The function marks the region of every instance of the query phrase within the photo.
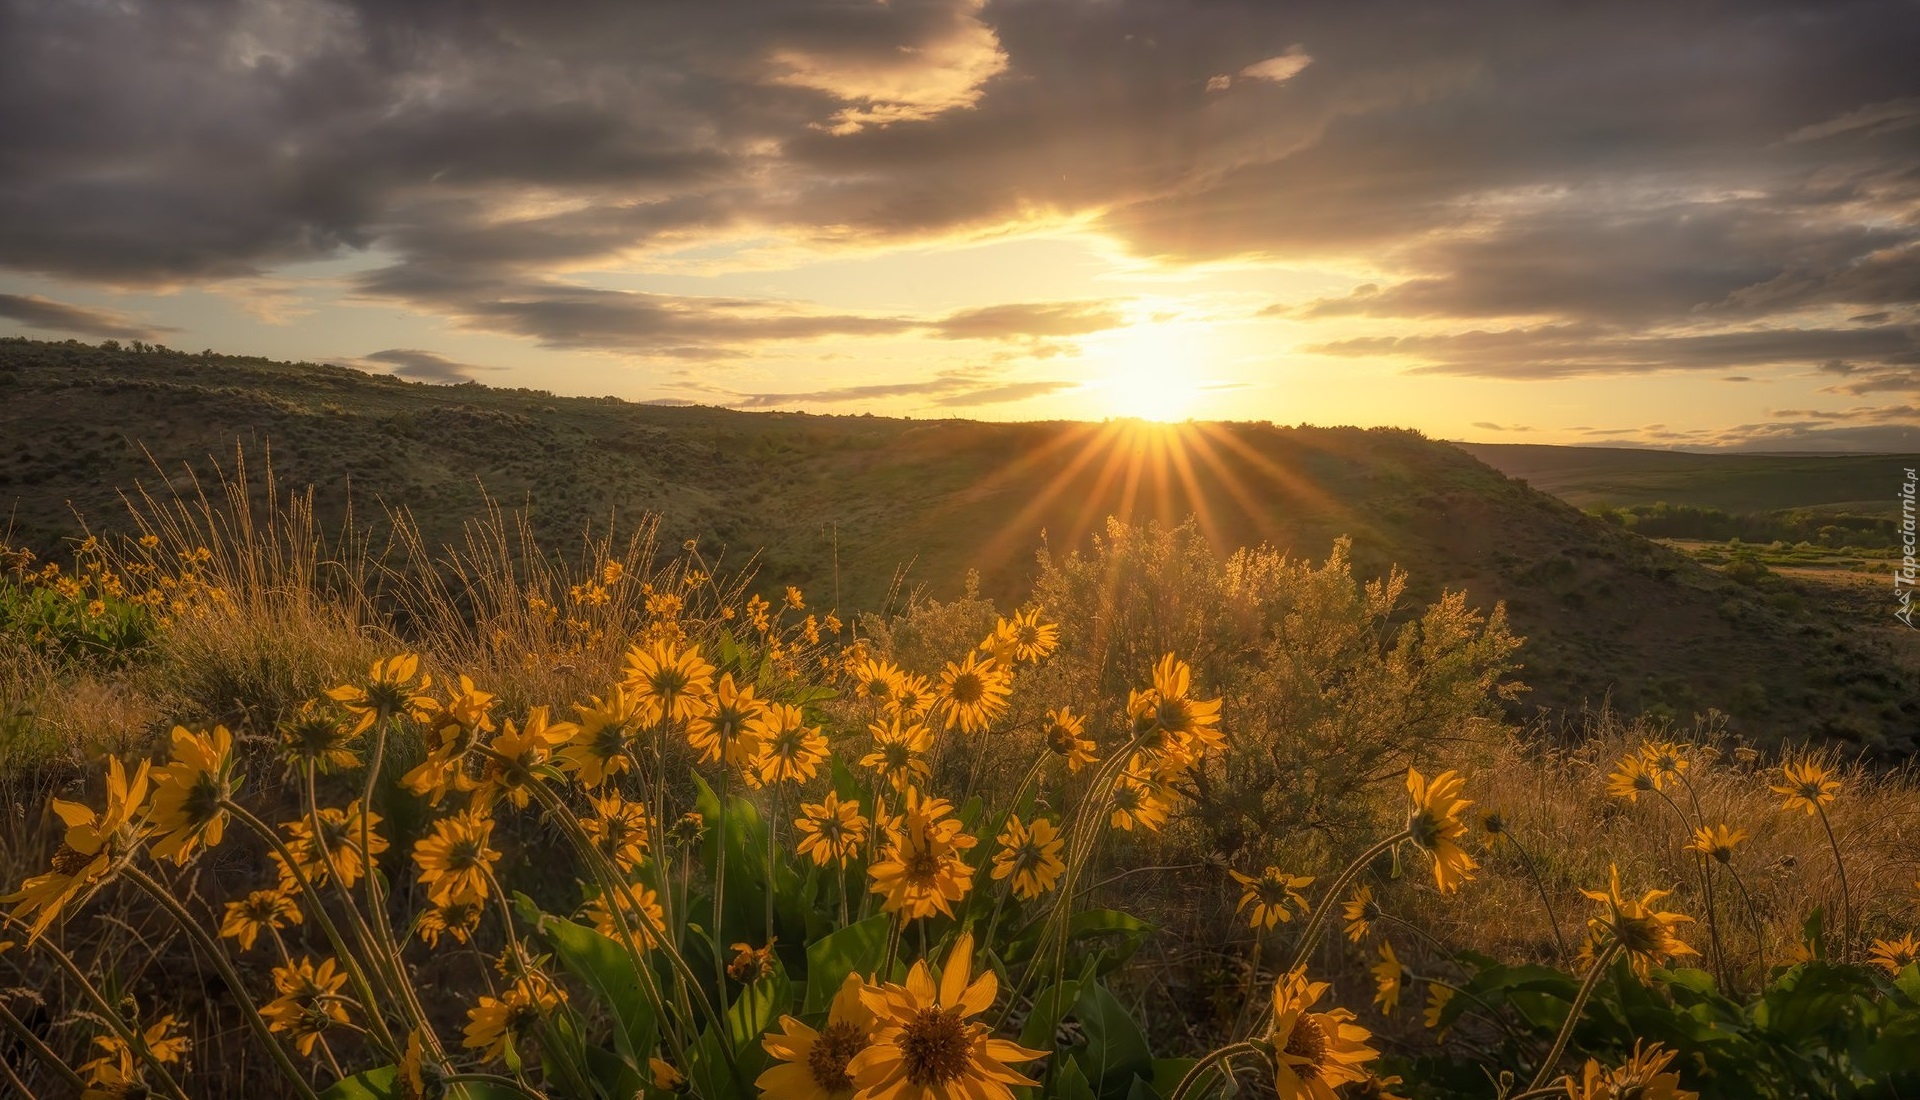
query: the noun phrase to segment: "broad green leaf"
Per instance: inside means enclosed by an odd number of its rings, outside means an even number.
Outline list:
[[[1083,984],[1072,1010],[1085,1032],[1087,1045],[1076,1051],[1076,1059],[1083,1062],[1087,1077],[1100,1096],[1124,1098],[1130,1090],[1132,1079],[1152,1076],[1152,1056],[1146,1037],[1125,1007],[1101,983],[1090,981]]]
[[[808,1013],[825,1012],[849,973],[873,975],[882,964],[891,918],[885,914],[877,914],[846,927],[809,945],[807,951],[806,990],[803,1011]]]
[[[1054,1073],[1053,1087],[1048,1092],[1049,1100],[1096,1100],[1096,1095],[1076,1059],[1063,1059],[1057,1066]]]
[[[516,914],[544,941],[551,946],[564,967],[582,981],[605,1004],[616,1020],[615,1045],[620,1054],[637,1068],[656,1044],[658,1022],[655,1009],[629,954],[618,942],[592,929],[542,912],[525,894],[515,894]]]

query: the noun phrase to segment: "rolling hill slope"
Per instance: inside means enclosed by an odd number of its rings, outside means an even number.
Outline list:
[[[1001,424],[668,408],[471,385],[435,388],[333,366],[0,340],[0,505],[17,541],[45,549],[77,531],[76,512],[97,528],[112,529],[124,515],[115,490],[193,466],[204,473],[241,443],[252,455],[269,446],[282,484],[313,484],[323,516],[343,513],[350,483],[358,515],[372,514],[369,498],[408,508],[432,540],[451,541],[482,502],[480,486],[510,507],[525,502],[543,535],[561,539],[615,514],[661,513],[668,538],[700,537],[737,563],[758,549],[768,584],[802,583],[820,604],[836,591],[842,609],[879,607],[898,568],[939,596],[957,592],[971,568],[987,594],[1006,602],[1023,594],[1043,532],[1054,550],[1083,544],[1109,515],[1176,522],[1193,513],[1222,548],[1265,540],[1318,559],[1341,534],[1353,536],[1356,567],[1370,574],[1400,563],[1420,596],[1459,586],[1484,607],[1504,599],[1525,646],[1528,707],[1574,708],[1610,697],[1618,707],[1687,713],[1716,707],[1757,739],[1823,734],[1894,752],[1910,749],[1920,733],[1920,689],[1885,654],[1822,623],[1773,606],[1716,572],[1507,477],[1458,448],[1401,431],[1230,424],[1165,428],[1122,422]]]
[[[1494,468],[1580,506],[1666,503],[1718,508],[1730,512],[1763,512],[1794,508],[1842,509],[1870,513],[1887,513],[1897,508],[1896,495],[1904,468],[1920,465],[1920,455],[1845,455],[1709,454],[1623,448],[1461,443],[1456,445]]]

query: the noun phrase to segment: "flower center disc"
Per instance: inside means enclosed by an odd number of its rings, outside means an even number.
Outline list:
[[[897,1042],[907,1069],[908,1082],[917,1086],[937,1085],[961,1077],[969,1062],[970,1045],[965,1027],[955,1010],[923,1009],[903,1030]]]

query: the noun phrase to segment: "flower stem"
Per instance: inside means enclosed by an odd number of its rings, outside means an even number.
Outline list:
[[[1267,1056],[1263,1048],[1255,1043],[1243,1041],[1227,1045],[1210,1052],[1195,1063],[1180,1080],[1168,1100],[1186,1100],[1201,1088],[1208,1073],[1217,1066],[1221,1067],[1222,1076],[1231,1077],[1224,1067],[1234,1058],[1249,1054],[1258,1055],[1264,1060]]]
[[[1536,887],[1547,913],[1559,953],[1560,960],[1563,965],[1570,963],[1571,956],[1564,938],[1548,892],[1533,860],[1523,845],[1509,833],[1501,833],[1520,855]]]
[[[292,1084],[296,1094],[306,1100],[318,1100],[317,1095],[281,1045],[274,1037],[247,993],[243,983],[225,954],[187,910],[158,883],[137,868],[127,867],[124,872],[135,885],[159,902],[207,955],[228,986],[255,1036],[265,1045],[280,1071]]]
[[[42,1062],[52,1071],[76,1090],[85,1090],[86,1082],[7,1008],[4,1002],[0,1002],[0,1025],[15,1036]]]
[[[1816,801],[1814,807],[1826,833],[1835,860],[1842,900],[1842,930],[1841,959],[1843,963],[1850,961],[1853,941],[1853,916],[1844,861],[1829,819],[1821,805]]]
[[[1620,950],[1620,944],[1609,944],[1595,960],[1569,1009],[1567,1017],[1554,1043],[1528,1087],[1529,1092],[1543,1088],[1569,1042],[1588,1000],[1609,966]]]
[[[1401,842],[1411,839],[1411,831],[1403,830],[1371,846],[1347,866],[1330,887],[1314,911],[1302,933],[1302,938],[1286,971],[1291,972],[1303,964],[1324,927],[1333,907],[1337,904],[1349,885],[1372,860]]]

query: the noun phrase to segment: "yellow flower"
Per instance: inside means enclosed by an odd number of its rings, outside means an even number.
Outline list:
[[[1402,982],[1405,972],[1390,944],[1383,939],[1379,947],[1380,961],[1370,967],[1376,986],[1374,1001],[1383,1015],[1390,1015],[1398,1006],[1402,990]]]
[[[887,723],[870,723],[868,729],[874,741],[874,749],[860,759],[859,764],[890,784],[897,790],[904,790],[930,776],[930,766],[924,756],[931,746],[932,734],[925,725],[918,723],[904,724],[902,719],[895,718]]]
[[[415,842],[414,859],[421,869],[420,879],[434,905],[443,905],[453,901],[482,901],[489,896],[490,865],[500,858],[500,853],[488,847],[494,820],[471,810],[434,821],[432,835]]]
[[[1577,1084],[1569,1078],[1566,1085],[1570,1100],[1697,1100],[1697,1092],[1680,1088],[1678,1074],[1667,1069],[1677,1052],[1663,1049],[1658,1042],[1641,1049],[1643,1040],[1636,1039],[1634,1052],[1627,1062],[1610,1070],[1603,1070],[1596,1060],[1590,1059],[1585,1064],[1581,1081]]]
[[[1430,783],[1415,769],[1409,768],[1407,783],[1412,804],[1407,827],[1414,844],[1433,857],[1436,886],[1443,893],[1454,892],[1462,882],[1471,880],[1477,864],[1458,843],[1467,830],[1459,815],[1473,803],[1458,797],[1465,780],[1451,770],[1440,773]]]
[[[1050,750],[1065,759],[1070,773],[1076,773],[1084,766],[1097,761],[1094,742],[1084,736],[1085,716],[1075,716],[1069,707],[1049,710],[1043,729],[1043,735]]]
[[[793,1017],[782,1015],[777,1032],[770,1029],[762,1039],[763,1048],[777,1063],[760,1074],[755,1083],[765,1100],[848,1100],[855,1086],[846,1068],[852,1059],[867,1047],[874,1023],[873,1013],[862,1003],[863,982],[858,974],[849,973],[830,1004],[824,1027],[818,1031]]]
[[[130,779],[118,758],[109,758],[106,808],[98,814],[83,804],[54,799],[51,807],[67,827],[63,844],[54,852],[49,873],[27,879],[19,891],[0,898],[0,902],[17,903],[11,914],[16,920],[37,912],[29,927],[29,943],[36,941],[73,897],[106,876],[116,860],[128,851],[134,840],[129,821],[147,799],[149,764],[142,761]]]
[[[889,842],[867,873],[872,881],[871,892],[883,895],[882,909],[899,913],[904,921],[938,913],[953,917],[951,903],[964,897],[971,888],[972,869],[960,855],[977,844],[974,837],[963,832],[961,822],[948,816],[952,806],[942,798],[923,798],[917,789],[907,790],[904,811],[885,823]]]
[[[479,691],[464,673],[458,680],[458,687],[444,703],[428,698],[416,710],[416,716],[428,727],[427,740],[431,747],[425,760],[401,778],[403,785],[413,793],[428,797],[436,807],[449,790],[470,790],[472,785],[464,770],[467,754],[483,734],[494,731],[491,711],[496,699],[492,694]]]
[[[869,658],[858,663],[851,671],[856,697],[871,699],[878,703],[884,703],[892,700],[904,677],[903,671],[891,662],[879,659]]]
[[[358,730],[313,700],[306,700],[294,717],[282,722],[279,727],[282,754],[297,767],[302,768],[309,762],[313,762],[321,773],[326,774],[359,766],[360,758],[352,746],[359,736]]]
[[[1207,749],[1218,749],[1225,744],[1218,728],[1222,700],[1201,700],[1190,697],[1191,671],[1187,664],[1168,652],[1153,669],[1153,689],[1142,694],[1143,702],[1138,704],[1141,714],[1172,739],[1183,753],[1196,756]]]
[[[458,943],[466,944],[477,929],[483,914],[483,907],[478,901],[453,901],[443,905],[429,905],[420,912],[416,931],[429,948],[437,949],[442,936],[451,935]]]
[[[321,1033],[335,1025],[350,1022],[345,999],[338,994],[347,977],[332,958],[315,965],[310,957],[273,969],[272,976],[279,997],[259,1010],[268,1021],[270,1030],[287,1034],[301,1055],[309,1055]]]
[[[1012,893],[1024,900],[1032,900],[1054,889],[1066,866],[1059,856],[1065,842],[1053,822],[1044,818],[1035,819],[1030,826],[1024,825],[1017,814],[1010,814],[998,840],[1001,847],[994,857],[991,876],[996,881],[1011,878]]]
[[[105,1052],[79,1066],[78,1071],[101,1096],[131,1098],[144,1094],[134,1089],[115,1090],[115,1086],[137,1083],[136,1054],[130,1045],[115,1033],[95,1037],[93,1043]],[[166,1014],[142,1032],[142,1039],[148,1053],[156,1062],[178,1064],[192,1048],[190,1037],[169,1034],[182,1025],[173,1014]]]
[[[1607,907],[1607,915],[1589,920],[1590,935],[1600,948],[1617,942],[1629,955],[1635,970],[1644,977],[1654,962],[1697,953],[1673,934],[1673,925],[1693,919],[1682,914],[1653,910],[1652,905],[1672,891],[1650,890],[1637,901],[1629,900],[1622,895],[1617,865],[1610,868],[1609,888],[1605,891],[1581,891],[1585,896]]]
[[[772,942],[758,949],[745,942],[737,942],[730,947],[736,953],[727,965],[727,975],[735,981],[743,985],[750,984],[773,974],[775,961]]]
[[[704,711],[713,690],[714,668],[701,657],[697,645],[682,651],[667,641],[656,641],[649,648],[632,647],[627,654],[625,686],[644,708],[649,723],[663,721],[686,722]]]
[[[278,930],[290,924],[303,923],[303,913],[292,896],[280,889],[264,889],[250,892],[245,899],[227,903],[220,933],[222,937],[235,938],[242,951],[251,950],[261,932],[267,930]]]
[[[841,802],[836,792],[829,790],[820,804],[800,803],[800,816],[794,823],[797,831],[803,834],[796,847],[797,854],[811,858],[816,865],[824,866],[834,862],[843,868],[867,840],[869,820],[860,814],[858,801]]]
[[[327,696],[340,704],[358,719],[354,731],[356,735],[368,729],[380,718],[432,705],[432,701],[423,695],[431,686],[431,677],[421,677],[416,684],[420,659],[412,653],[374,661],[365,680],[361,684],[344,685],[328,690]]]
[[[1372,1033],[1352,1022],[1354,1015],[1341,1007],[1320,1013],[1310,1009],[1330,987],[1325,983],[1308,981],[1303,966],[1276,980],[1268,1040],[1275,1053],[1275,1090],[1280,1100],[1338,1100],[1333,1088],[1368,1079],[1364,1065],[1378,1057],[1378,1052],[1365,1044]]]
[[[829,752],[827,740],[818,727],[805,725],[800,708],[784,703],[770,703],[758,721],[758,731],[763,747],[748,779],[759,784],[786,782],[804,783],[812,779]]]
[[[938,696],[940,713],[946,726],[969,734],[983,731],[1005,710],[1010,687],[1007,677],[992,658],[977,661],[978,653],[969,651],[961,662],[949,662],[941,674]]]
[[[794,610],[805,610],[805,603],[802,590],[795,586],[787,586],[785,590],[785,605]]]
[[[1608,778],[1608,789],[1610,794],[1636,803],[1640,794],[1661,790],[1662,776],[1651,769],[1640,755],[1630,754],[1621,758],[1616,769]]]
[[[1147,831],[1156,831],[1167,821],[1169,809],[1167,794],[1162,786],[1137,758],[1128,769],[1115,779],[1110,796],[1110,824],[1114,828],[1129,832],[1137,828]]]
[[[236,789],[231,733],[218,725],[210,733],[196,734],[176,725],[172,733],[172,757],[167,767],[152,772],[153,789],[149,829],[160,838],[150,848],[154,859],[172,858],[178,867],[184,865],[203,842],[209,849],[221,843],[228,814],[222,804]]]
[[[1030,1086],[1039,1084],[1009,1066],[1044,1056],[1045,1052],[1026,1049],[1013,1042],[992,1038],[989,1026],[967,1020],[991,1008],[997,991],[997,979],[990,968],[971,981],[972,934],[963,933],[949,954],[937,986],[924,959],[916,962],[903,985],[888,983],[862,992],[862,1000],[876,1018],[869,1045],[850,1060],[846,1070],[863,1100],[1012,1100],[1009,1085]]]
[[[1249,927],[1271,929],[1278,923],[1292,920],[1291,907],[1296,907],[1304,914],[1310,907],[1300,890],[1314,881],[1313,877],[1288,874],[1273,866],[1268,866],[1257,879],[1229,869],[1230,874],[1244,889],[1236,911],[1249,910]]]
[[[1729,864],[1735,847],[1748,835],[1745,830],[1729,830],[1726,825],[1698,828],[1687,848],[1709,857],[1722,864]]]
[[[656,1090],[675,1093],[683,1091],[687,1088],[687,1081],[684,1075],[667,1062],[657,1057],[649,1057],[649,1075],[653,1086]]]
[[[926,716],[935,698],[933,686],[927,678],[918,674],[903,673],[894,690],[894,694],[886,701],[887,711],[897,722],[914,722]]]
[[[511,720],[506,721],[503,732],[492,741],[479,778],[473,790],[470,807],[481,812],[489,811],[503,796],[517,809],[526,809],[531,796],[529,785],[539,781],[533,771],[547,762],[556,747],[568,741],[578,728],[569,722],[548,723],[548,707],[536,706],[530,709],[524,729],[517,729]]]
[[[550,1013],[566,1000],[565,991],[543,975],[534,971],[516,980],[502,997],[480,996],[476,1007],[469,1010],[462,1044],[464,1048],[481,1051],[482,1061],[491,1062],[503,1058],[507,1045],[526,1039]]]
[[[721,675],[708,708],[687,721],[687,736],[690,746],[699,751],[701,763],[723,761],[727,766],[746,767],[759,756],[762,746],[762,729],[760,721],[766,705],[755,697],[753,686],[737,687],[732,674]]]
[[[1370,886],[1361,884],[1342,906],[1342,915],[1346,923],[1345,932],[1351,942],[1358,943],[1369,934],[1372,922],[1381,916],[1381,909],[1374,899]]]
[[[618,940],[624,939],[614,915],[616,909],[625,922],[637,945],[644,950],[651,950],[658,943],[653,930],[664,927],[664,912],[655,891],[634,884],[614,893],[614,903],[610,906],[605,893],[596,896],[585,906],[585,913],[600,934]]]
[[[1440,1022],[1448,1004],[1458,991],[1452,987],[1435,982],[1428,982],[1427,1000],[1423,1015],[1423,1026],[1428,1029],[1440,1029]],[[1442,1029],[1440,1033],[1443,1037],[1446,1031]]]
[[[568,742],[558,753],[560,766],[574,773],[581,783],[590,789],[597,789],[608,779],[631,769],[630,755],[649,719],[640,699],[617,685],[607,698],[593,697],[590,705],[575,704],[581,718]]]
[[[650,843],[650,830],[648,814],[644,805],[627,800],[616,791],[607,796],[590,799],[596,813],[580,820],[582,828],[597,849],[624,871],[632,871],[643,859]]]
[[[1774,792],[1784,795],[1783,809],[1803,809],[1810,817],[1818,813],[1821,807],[1832,802],[1842,786],[1829,769],[1809,757],[1799,762],[1789,761],[1784,764],[1782,770],[1784,784],[1770,787]]]
[[[1648,741],[1641,746],[1640,756],[1654,774],[1663,778],[1678,778],[1689,768],[1688,746],[1671,741]]]
[[[1920,943],[1916,943],[1915,937],[1911,932],[1899,939],[1892,941],[1877,939],[1873,941],[1870,961],[1884,968],[1890,974],[1897,977],[1906,967],[1920,958]]]
[[[369,856],[386,851],[389,842],[376,831],[383,818],[377,814],[363,814],[359,800],[355,800],[345,809],[326,807],[318,811],[320,834],[316,844],[312,819],[303,818],[281,824],[288,835],[286,844],[308,882],[317,887],[328,879],[326,859],[330,858],[343,886],[351,888],[365,872]],[[278,852],[270,852],[271,856],[278,867],[283,889],[292,892],[297,880]],[[367,851],[361,848],[363,830],[366,835]]]

